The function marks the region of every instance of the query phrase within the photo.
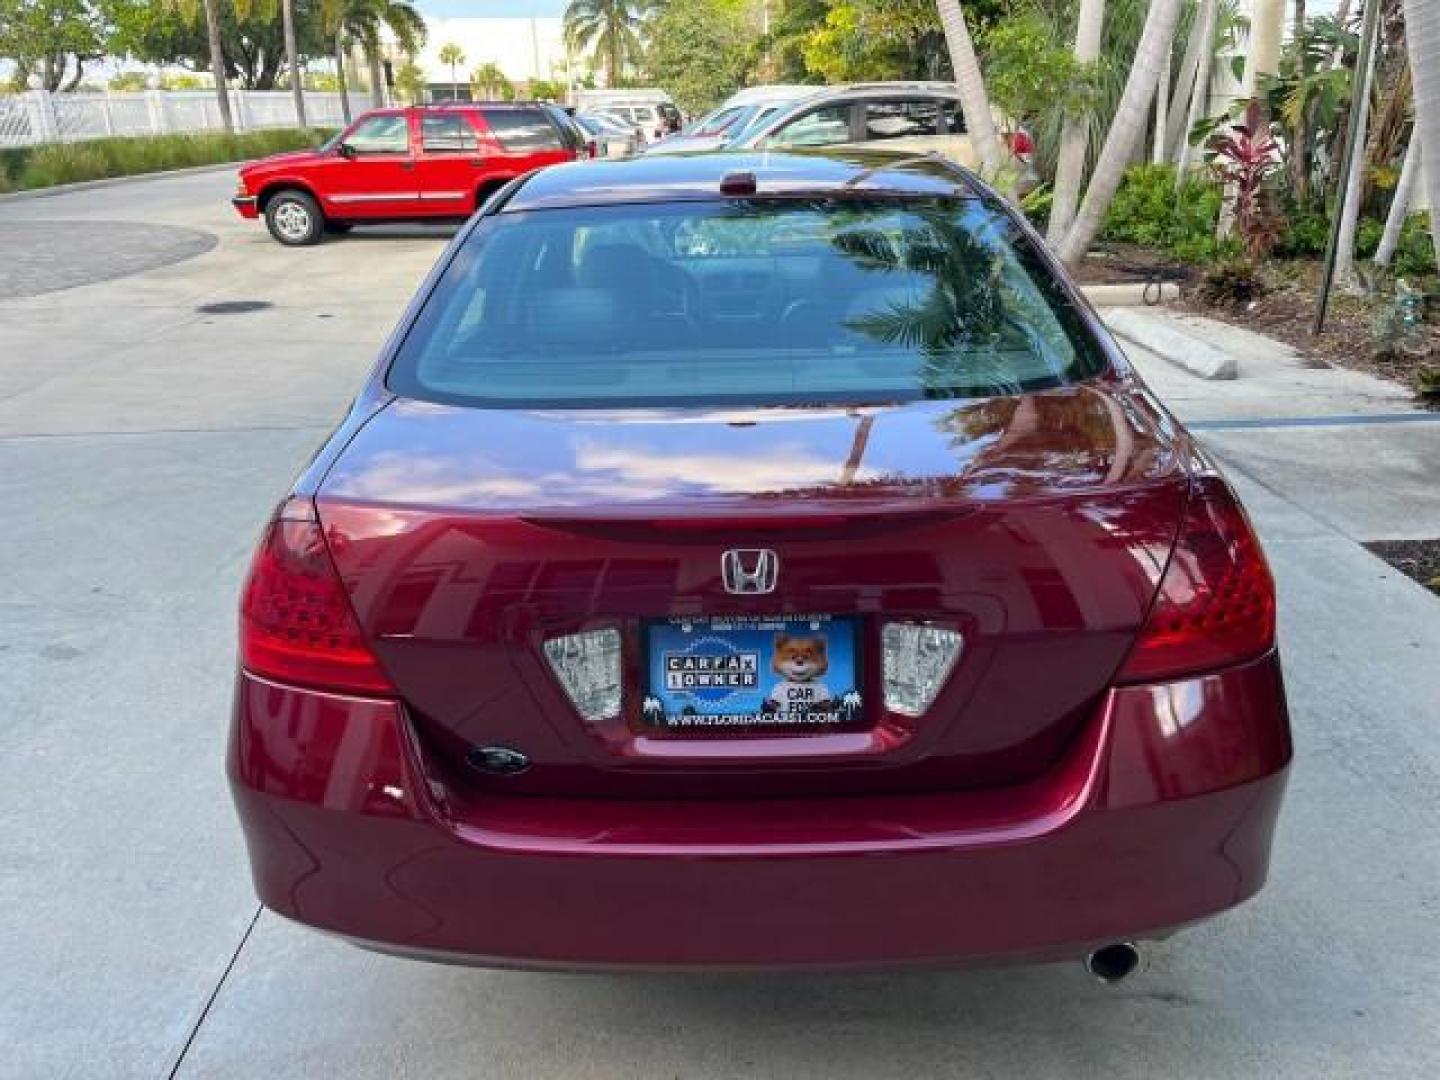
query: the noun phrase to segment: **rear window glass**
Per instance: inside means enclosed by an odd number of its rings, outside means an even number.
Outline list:
[[[457,114],[423,114],[421,118],[422,145],[425,152],[450,152],[474,150],[477,145],[475,132],[464,118]]]
[[[484,112],[485,121],[494,136],[506,150],[520,152],[562,149],[561,137],[555,126],[539,109],[513,109],[509,110],[488,110]]]
[[[504,213],[481,223],[449,264],[395,357],[387,382],[396,393],[425,400],[492,407],[622,407],[656,405],[824,403],[985,396],[1052,387],[1098,374],[1106,367],[1098,346],[1027,240],[1007,215],[974,199],[899,200],[769,200],[592,207]]]

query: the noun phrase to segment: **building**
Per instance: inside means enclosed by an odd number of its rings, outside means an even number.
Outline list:
[[[536,79],[553,80],[569,85],[570,73],[563,37],[562,20],[558,17],[532,17],[428,18],[429,32],[426,44],[416,61],[424,72],[433,98],[469,97],[469,73],[488,64],[494,63],[512,83],[528,83]],[[459,86],[452,86],[451,66],[439,60],[440,51],[448,44],[458,45],[465,60],[455,66],[454,77]]]

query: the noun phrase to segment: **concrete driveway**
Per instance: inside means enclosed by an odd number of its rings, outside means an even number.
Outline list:
[[[7,514],[0,575],[0,1077],[702,1077],[1137,1076],[1417,1077],[1440,1069],[1440,601],[1361,549],[1360,539],[1440,536],[1440,422],[1383,419],[1410,412],[1402,393],[1350,373],[1263,369],[1232,384],[1205,384],[1150,357],[1135,357],[1157,391],[1196,424],[1242,488],[1275,567],[1299,755],[1269,887],[1254,904],[1154,949],[1150,971],[1114,990],[1095,986],[1077,965],[872,976],[559,976],[442,968],[373,956],[258,911],[222,775],[236,589],[257,530],[307,454],[341,413],[402,305],[442,247],[444,232],[392,230],[289,251],[229,212],[230,175],[216,172],[0,205],[0,232],[49,246],[25,258],[26,289],[6,288],[0,301],[0,502]],[[262,305],[239,313],[205,308],[238,300]]]

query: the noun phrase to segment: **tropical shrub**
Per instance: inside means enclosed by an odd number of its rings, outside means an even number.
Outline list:
[[[1216,259],[1205,270],[1196,291],[1199,299],[1208,305],[1240,307],[1262,296],[1266,291],[1263,279],[1255,262],[1242,254],[1233,254]]]
[[[1176,190],[1174,167],[1166,165],[1134,166],[1128,171],[1109,208],[1100,236],[1102,240],[1130,243],[1163,250],[1186,262],[1203,262],[1226,250],[1226,246],[1216,240],[1217,223],[1223,199],[1221,186],[1205,178],[1189,179]]]
[[[1253,261],[1268,256],[1282,234],[1283,222],[1276,205],[1271,179],[1281,167],[1281,151],[1257,100],[1252,99],[1240,121],[1231,124],[1211,143],[1211,167],[1218,181],[1233,190],[1234,227],[1246,256]]]
[[[1292,208],[1286,218],[1285,225],[1272,251],[1276,256],[1291,257],[1322,256],[1326,248],[1330,230],[1330,219],[1322,207],[1308,205]]]

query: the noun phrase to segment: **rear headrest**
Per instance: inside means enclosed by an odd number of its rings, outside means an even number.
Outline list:
[[[528,300],[526,321],[531,340],[538,344],[582,344],[591,343],[608,345],[613,341],[615,328],[619,321],[619,310],[616,292],[610,289],[583,287],[565,287],[535,292]]]
[[[643,288],[653,270],[652,258],[641,246],[634,244],[609,243],[596,245],[585,250],[577,270],[577,279],[583,286],[621,288]]]

